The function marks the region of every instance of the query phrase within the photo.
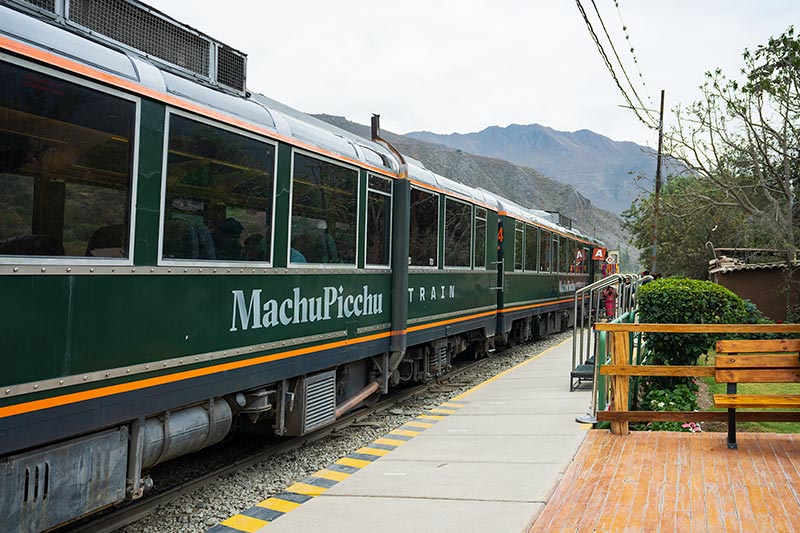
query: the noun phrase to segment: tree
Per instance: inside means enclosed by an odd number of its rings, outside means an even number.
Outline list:
[[[787,31],[753,51],[745,50],[743,54],[744,65],[739,79],[728,78],[719,69],[707,73],[700,100],[685,108],[675,109],[677,124],[665,137],[665,152],[675,161],[673,168],[682,168],[678,176],[672,177],[662,189],[660,202],[658,262],[662,274],[704,277],[711,251],[704,246],[709,240],[717,246],[768,248],[778,249],[791,266],[795,256],[800,220],[796,198],[800,168],[800,42],[791,26]],[[653,195],[637,201],[623,216],[643,259],[649,258],[652,248]],[[787,272],[787,295],[790,288],[791,268]]]
[[[708,261],[713,252],[711,246],[723,243],[727,246],[738,247],[765,246],[767,241],[757,233],[749,218],[736,210],[711,204],[703,206],[701,210],[693,199],[699,196],[707,196],[721,202],[723,196],[706,182],[692,176],[673,176],[667,180],[660,193],[658,259],[659,273],[668,276],[678,276],[702,279],[707,277]],[[635,201],[631,208],[622,213],[625,228],[632,236],[634,246],[640,250],[640,264],[649,265],[652,251],[653,227],[653,194]]]
[[[768,246],[779,249],[787,261],[793,261],[797,248],[796,188],[800,163],[800,149],[798,131],[800,124],[800,43],[791,26],[786,32],[753,51],[747,50],[743,53],[742,81],[727,78],[719,69],[706,74],[707,79],[702,88],[703,98],[687,108],[676,110],[677,125],[667,137],[669,153],[686,168],[685,174],[696,179],[700,185],[686,191],[684,205],[692,205],[694,213],[701,213],[712,207],[736,212],[751,225],[754,233],[764,239]]]

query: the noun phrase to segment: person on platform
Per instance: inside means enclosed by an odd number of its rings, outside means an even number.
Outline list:
[[[616,289],[612,286],[607,286],[601,293],[604,303],[607,320],[611,320],[615,317],[616,305],[617,293]]]

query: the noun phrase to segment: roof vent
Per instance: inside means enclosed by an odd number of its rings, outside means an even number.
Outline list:
[[[8,0],[11,2],[49,16],[72,31],[88,34],[96,40],[108,42],[124,47],[157,62],[168,70],[193,77],[214,86],[225,88],[243,96],[246,91],[246,55],[215,40],[191,28],[136,0]]]

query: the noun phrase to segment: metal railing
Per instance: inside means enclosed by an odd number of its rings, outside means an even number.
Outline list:
[[[600,409],[604,409],[606,400],[605,379],[598,376],[601,359],[608,356],[605,334],[594,330],[592,326],[598,322],[629,323],[636,321],[636,292],[642,284],[653,279],[650,275],[642,277],[636,274],[614,274],[584,287],[576,291],[574,304],[575,322],[573,333],[572,368],[571,379],[578,366],[592,364],[592,395],[589,410],[586,415],[576,418],[579,423],[597,423],[596,416],[599,403]],[[615,293],[613,305],[606,307],[604,293],[608,287],[613,288]],[[640,335],[636,340],[636,349],[631,344],[631,352],[640,353],[639,345]]]
[[[635,294],[641,284],[652,279],[651,276],[641,277],[635,274],[614,274],[577,290],[574,299],[574,308],[575,326],[573,331],[572,370],[576,369],[578,365],[594,359],[596,343],[596,333],[592,329],[593,324],[603,321],[612,321],[629,312],[635,308]],[[609,287],[613,288],[616,294],[610,315],[606,310],[603,292]]]

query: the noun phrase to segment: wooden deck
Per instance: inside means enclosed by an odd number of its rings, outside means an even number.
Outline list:
[[[548,503],[531,528],[530,532],[570,531],[737,532],[800,532],[800,434],[738,433],[739,450],[727,450],[725,433],[634,432],[626,436],[613,435],[608,430],[591,430]]]

